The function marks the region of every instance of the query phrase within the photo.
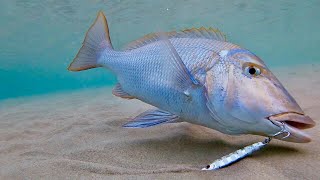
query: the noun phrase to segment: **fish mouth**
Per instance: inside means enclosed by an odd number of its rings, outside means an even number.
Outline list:
[[[293,142],[300,143],[306,143],[311,141],[311,137],[309,135],[302,131],[302,130],[314,127],[316,123],[310,117],[303,114],[304,113],[292,112],[285,112],[265,117],[274,124],[282,128],[283,131],[284,129],[284,133],[277,133],[276,137],[275,138],[280,140]]]

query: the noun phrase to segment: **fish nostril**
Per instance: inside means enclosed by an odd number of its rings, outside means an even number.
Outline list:
[[[280,84],[274,83],[273,83],[275,87],[280,88],[278,89],[282,89],[282,86]]]

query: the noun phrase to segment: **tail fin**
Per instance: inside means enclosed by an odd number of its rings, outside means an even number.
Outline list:
[[[96,20],[95,21],[92,25],[87,32],[84,40],[82,44],[83,44],[73,61],[68,68],[68,70],[73,71],[79,71],[86,70],[92,68],[101,67],[101,66],[98,62],[99,56],[100,58],[100,53],[107,48],[108,48],[112,49],[112,45],[110,39],[107,21],[105,16],[102,11],[100,11],[97,16]]]

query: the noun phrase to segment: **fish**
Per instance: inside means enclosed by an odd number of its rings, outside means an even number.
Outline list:
[[[113,72],[116,76],[118,82],[112,91],[113,95],[126,99],[138,99],[156,108],[142,113],[122,126],[128,128],[146,128],[168,123],[188,122],[213,129],[225,134],[234,135],[250,134],[274,138],[280,140],[298,143],[306,143],[311,141],[311,137],[302,130],[315,127],[315,121],[306,115],[294,99],[262,60],[251,51],[226,40],[226,36],[220,30],[213,28],[194,28],[178,31],[152,33],[130,43],[122,50],[115,50],[111,42],[107,20],[104,14],[101,10],[96,19],[87,32],[79,52],[69,66],[68,71],[80,71],[99,67],[103,67]]]

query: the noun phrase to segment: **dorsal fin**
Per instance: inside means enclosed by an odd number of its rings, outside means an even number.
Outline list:
[[[211,28],[212,27],[208,28],[200,27],[202,28],[196,28],[186,29],[178,32],[174,31],[164,33],[169,39],[174,38],[194,38],[211,39],[224,42],[226,41],[226,37],[224,33],[217,29]],[[136,40],[128,44],[125,48],[125,50],[129,50],[138,48],[150,43],[160,40],[159,35],[159,33],[150,33],[152,34],[148,34],[143,37]]]

